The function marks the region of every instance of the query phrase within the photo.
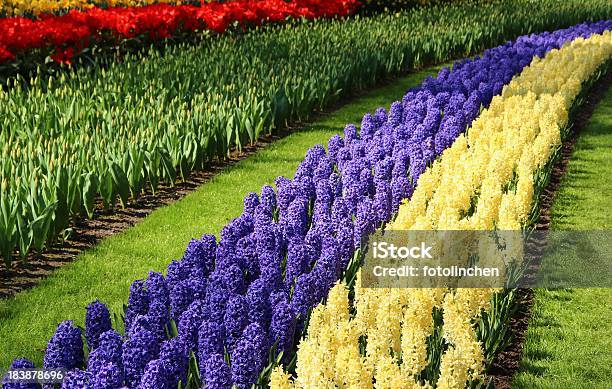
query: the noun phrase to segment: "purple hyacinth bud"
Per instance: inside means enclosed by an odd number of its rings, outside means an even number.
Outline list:
[[[224,327],[226,331],[228,346],[232,347],[234,343],[238,340],[242,333],[243,329],[247,326],[249,315],[248,302],[245,296],[237,294],[233,294],[228,300],[224,316]]]
[[[226,304],[229,292],[223,288],[221,281],[211,281],[210,278],[207,287],[205,302],[205,316],[210,320],[222,322]]]
[[[264,366],[268,346],[266,334],[260,325],[256,323],[251,323],[246,327],[231,354],[231,371],[233,383],[239,388],[249,388],[256,382],[259,375]]]
[[[224,359],[223,354],[219,353],[220,354],[214,354],[208,357],[201,365],[201,376],[203,380],[204,387],[208,389],[226,389],[232,387],[232,377],[230,369]]]
[[[391,179],[392,172],[394,160],[389,156],[384,159],[378,162],[375,167],[374,181],[377,183],[380,181],[390,181]]]
[[[91,378],[91,374],[85,371],[78,369],[71,369],[66,373],[62,382],[62,389],[93,389],[90,383]]]
[[[166,306],[170,305],[169,304],[169,293],[167,284],[162,274],[156,272],[150,271],[145,283],[149,294],[150,302],[157,301],[161,303]]]
[[[220,274],[223,285],[225,289],[231,292],[235,293],[240,294],[244,293],[245,289],[244,276],[243,272],[237,265],[232,265],[227,268],[223,270]]]
[[[88,348],[90,352],[97,348],[99,336],[103,333],[111,329],[112,326],[109,311],[105,305],[97,300],[94,300],[86,309],[86,320],[85,318],[86,337]]]
[[[370,199],[364,199],[358,206],[354,226],[354,230],[353,243],[356,249],[362,245],[364,238],[374,231],[375,217],[372,208],[372,203]]]
[[[125,317],[125,328],[127,332],[131,326],[133,319],[138,315],[144,315],[148,311],[149,303],[149,295],[146,289],[144,281],[140,280],[136,280],[131,285]]]
[[[205,361],[211,356],[217,354],[224,354],[224,339],[226,338],[226,334],[224,326],[216,322],[208,321],[204,321],[199,328],[198,343],[198,356],[200,361]]]
[[[173,389],[177,387],[173,384],[173,376],[165,360],[160,359],[156,359],[149,362],[146,366],[143,374],[137,386],[137,389]]]
[[[5,389],[36,389],[40,386],[34,383],[8,383],[6,377],[1,383],[1,387]],[[23,358],[18,358],[13,361],[10,367],[12,369],[32,369],[36,367],[32,362],[27,359]]]
[[[297,279],[290,305],[291,305],[291,309],[294,315],[300,315],[303,317],[314,304],[316,302],[315,297],[316,290],[313,278],[310,273],[300,275]]]
[[[375,213],[377,226],[384,222],[390,220],[392,208],[391,199],[391,192],[389,183],[384,181],[380,181],[377,185],[376,192],[373,203],[373,208]]]
[[[369,139],[374,136],[378,126],[376,121],[372,115],[368,113],[364,115],[361,124],[360,135],[362,139]]]
[[[109,330],[100,335],[98,346],[89,356],[87,369],[94,377],[98,375],[98,372],[104,369],[109,369],[112,367],[104,367],[105,365],[110,364],[114,365],[121,374],[119,378],[123,381],[123,366],[122,357],[123,341],[121,335],[114,330]]]
[[[354,124],[349,124],[345,126],[344,131],[344,142],[347,146],[348,145],[353,141],[358,140],[358,134],[357,129]]]
[[[191,240],[183,257],[183,261],[187,263],[189,267],[201,269],[206,277],[214,269],[214,265],[217,246],[216,238],[214,235],[204,234],[200,240]]]
[[[390,109],[388,117],[387,124],[394,127],[399,125],[402,121],[403,111],[402,103],[397,101],[393,103],[392,102]]]
[[[68,370],[82,367],[84,362],[84,354],[82,337],[82,333],[79,328],[74,326],[72,321],[68,320],[59,324],[55,333],[48,343],[44,358],[44,367],[49,369],[54,368],[63,368]]]
[[[170,321],[170,310],[169,306],[165,305],[160,301],[154,300],[150,305],[148,313],[145,315],[148,326],[147,328],[157,336],[160,341],[166,338],[166,329]]]
[[[248,214],[253,215],[255,208],[256,207],[260,204],[259,197],[256,193],[252,192],[250,192],[244,199],[244,213]]]
[[[117,364],[111,362],[99,364],[99,368],[94,371],[88,370],[90,378],[90,384],[92,389],[113,389],[123,387],[123,373],[121,369]]]
[[[182,382],[184,387],[187,381],[187,376],[189,361],[189,353],[190,347],[181,337],[176,337],[162,343],[160,350],[159,359],[164,362],[165,369],[170,373],[170,381],[172,389],[177,387],[179,382]]]
[[[344,147],[344,141],[340,135],[336,134],[332,136],[328,142],[328,149],[329,155],[332,160],[333,161],[337,161],[337,155],[340,149]]]
[[[203,299],[199,299],[192,302],[186,310],[181,315],[178,324],[178,332],[181,339],[191,348],[196,348],[198,340],[198,333],[200,325],[205,318],[206,305]]]
[[[261,190],[261,196],[260,198],[261,204],[268,208],[270,212],[274,212],[277,206],[276,195],[273,187],[268,185],[264,185]]]
[[[284,221],[284,226],[285,238],[288,240],[294,238],[303,238],[307,232],[308,222],[308,202],[300,198],[296,198],[289,207],[287,215]]]
[[[256,322],[266,329],[269,324],[271,312],[269,303],[270,285],[263,279],[256,279],[249,287],[246,295],[246,299],[248,308],[248,318],[249,322]]]
[[[374,116],[374,120],[376,127],[379,127],[383,125],[387,120],[387,114],[385,109],[381,107],[381,108],[376,109]]]
[[[159,341],[158,336],[145,328],[135,324],[139,321],[136,319],[134,327],[140,327],[133,331],[123,346],[123,362],[127,387],[135,387],[140,381],[146,367],[149,362],[157,358],[159,353]]]
[[[294,283],[296,278],[310,270],[311,257],[306,245],[298,241],[290,243],[288,250],[285,272],[285,278],[284,283],[289,289]]]
[[[284,351],[284,359],[287,360],[291,357],[289,354],[292,348],[296,326],[296,322],[295,317],[288,302],[285,300],[281,300],[274,306],[272,319],[271,321],[269,334],[271,343],[276,344],[276,354]]]
[[[411,197],[413,191],[413,187],[407,177],[397,177],[392,182],[392,212],[397,213],[402,200],[406,199]]]
[[[327,180],[333,171],[333,166],[332,162],[330,158],[324,155],[320,160],[314,172],[313,176],[313,180],[316,186],[319,182],[323,180]]]
[[[281,211],[286,210],[290,203],[295,198],[294,187],[291,180],[284,177],[277,177],[275,182],[278,192],[277,198],[278,206]]]

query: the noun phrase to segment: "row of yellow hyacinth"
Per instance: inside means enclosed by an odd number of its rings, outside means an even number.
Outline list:
[[[189,0],[100,0],[0,0],[0,13],[7,16],[28,15],[38,15],[44,13],[54,13],[62,10],[75,9],[85,9],[97,6],[109,7],[122,6],[141,6],[161,3],[178,5],[182,4],[189,3]]]
[[[561,129],[567,125],[569,109],[580,91],[582,85],[598,68],[612,57],[612,31],[586,39],[578,38],[561,49],[549,52],[544,59],[535,58],[529,67],[511,81],[474,123],[466,135],[462,135],[421,177],[413,197],[401,206],[397,218],[390,228],[397,230],[484,230],[525,228],[533,206],[535,174],[545,166],[561,143]],[[494,289],[363,289],[357,281],[353,306],[357,314],[350,316],[348,288],[340,282],[330,292],[326,305],[319,305],[312,313],[307,336],[300,344],[297,352],[296,378],[292,379],[280,366],[271,375],[271,388],[313,387],[398,388],[431,387],[431,383],[417,382],[417,376],[427,365],[427,339],[434,327],[432,312],[435,306],[443,310],[443,336],[449,347],[442,356],[436,388],[463,388],[468,381],[481,378],[485,368],[482,346],[477,338],[474,323],[483,310],[488,309]],[[472,200],[479,193],[474,214],[466,215]],[[366,338],[365,352],[360,351],[360,337]]]

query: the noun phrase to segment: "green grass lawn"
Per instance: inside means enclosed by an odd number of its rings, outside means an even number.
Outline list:
[[[218,233],[227,222],[241,213],[244,195],[251,191],[259,191],[262,185],[271,184],[280,174],[291,178],[308,148],[316,144],[327,144],[327,140],[350,122],[359,123],[364,113],[382,106],[388,107],[392,101],[400,99],[408,88],[418,85],[425,77],[436,73],[439,67],[434,67],[396,80],[390,85],[372,91],[302,130],[275,142],[267,148],[227,169],[194,192],[174,204],[156,210],[140,223],[122,233],[104,240],[97,246],[81,255],[75,262],[56,271],[37,286],[10,299],[0,301],[0,368],[7,367],[15,357],[28,357],[40,366],[46,344],[59,322],[70,319],[83,326],[86,305],[96,298],[107,304],[112,312],[121,313],[123,305],[127,300],[130,285],[133,280],[145,277],[150,270],[163,271],[171,260],[180,258],[190,239],[206,233]]]
[[[526,338],[523,360],[519,371],[513,381],[513,388],[612,388],[612,289],[578,289],[550,290],[536,289],[533,314]],[[552,210],[552,228],[558,230],[612,229],[612,88],[606,95],[596,109],[587,127],[580,135],[568,167],[568,171],[555,198]]]

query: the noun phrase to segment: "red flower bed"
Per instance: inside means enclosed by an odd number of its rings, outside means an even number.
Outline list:
[[[281,0],[240,0],[222,3],[204,3],[200,7],[188,5],[175,6],[162,4],[141,7],[115,8],[106,9],[94,8],[84,11],[74,10],[62,16],[44,15],[35,20],[22,17],[15,17],[0,19],[0,62],[12,61],[19,55],[37,49],[48,49],[56,62],[68,63],[82,48],[98,42],[111,40],[117,42],[126,39],[143,36],[151,40],[157,40],[170,37],[179,32],[187,32],[206,29],[221,33],[235,22],[242,26],[258,25],[271,22],[279,22],[289,18],[298,18],[303,17],[309,19],[337,16],[344,16],[354,13],[360,3],[356,0],[299,0],[288,2]]]

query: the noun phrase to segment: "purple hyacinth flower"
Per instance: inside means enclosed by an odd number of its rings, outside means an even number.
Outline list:
[[[90,354],[87,369],[87,371],[90,375],[92,388],[114,389],[123,386],[124,378],[124,374],[122,356],[122,351],[123,343],[120,335],[114,329],[101,334],[98,347]]]
[[[105,305],[97,300],[94,300],[86,309],[85,329],[88,348],[91,353],[98,345],[99,336],[103,333],[111,329],[112,327],[109,310]]]
[[[205,317],[211,320],[222,322],[229,293],[226,289],[224,289],[220,281],[209,280],[205,300]]]
[[[374,135],[376,131],[378,126],[377,122],[371,114],[368,113],[364,115],[361,123],[360,134],[361,138],[365,140],[367,139],[371,139]]]
[[[146,366],[143,374],[137,386],[137,389],[175,389],[177,385],[173,383],[173,378],[172,373],[165,360],[161,359],[156,359],[149,362]]]
[[[270,212],[275,212],[277,205],[276,193],[273,187],[269,186],[270,185],[266,185],[262,187],[261,192],[260,201],[263,206],[267,207]]]
[[[44,358],[44,368],[63,368],[69,370],[82,367],[84,362],[84,354],[82,336],[81,330],[73,325],[73,322],[68,320],[59,324],[55,333],[48,343]]]
[[[328,149],[329,155],[332,160],[332,161],[337,162],[337,157],[339,150],[343,148],[345,144],[344,145],[344,141],[340,135],[336,134],[332,136],[328,142]]]
[[[291,301],[290,303],[292,311],[296,316],[300,314],[303,318],[308,311],[314,304],[316,302],[315,297],[316,290],[313,278],[310,272],[306,274],[303,274],[297,278]]]
[[[90,380],[90,385],[92,389],[113,389],[123,387],[123,373],[121,369],[117,364],[110,362],[100,364],[98,368],[95,372],[88,369]]]
[[[277,356],[281,352],[285,353],[283,357],[285,361],[289,359],[289,354],[292,348],[296,327],[296,322],[295,317],[287,300],[281,300],[274,306],[269,335],[271,343],[276,344],[276,352]]]
[[[214,354],[208,357],[201,365],[201,375],[204,386],[208,389],[226,389],[232,387],[232,377],[230,369],[228,365],[225,361],[223,355],[219,353],[220,354]]]
[[[402,123],[403,111],[402,103],[397,101],[393,103],[392,102],[390,109],[388,117],[387,124],[394,127]]]
[[[268,343],[266,333],[258,323],[251,323],[246,327],[231,354],[231,370],[232,380],[235,386],[239,388],[250,388],[256,381],[260,373],[264,366]]]
[[[178,324],[178,329],[179,337],[191,348],[196,348],[198,340],[198,334],[199,328],[202,322],[206,317],[205,315],[206,307],[205,303],[203,299],[198,299],[193,301],[185,311],[181,315]]]
[[[238,339],[241,336],[242,332],[248,323],[249,315],[248,302],[245,296],[237,294],[233,294],[228,300],[224,317],[224,327],[226,331],[227,340],[227,344],[231,347]]]
[[[224,340],[226,337],[225,327],[221,324],[213,321],[203,321],[198,332],[198,356],[200,361],[205,361],[211,356],[224,353]]]
[[[90,383],[91,378],[91,374],[85,371],[78,369],[72,369],[67,371],[65,375],[61,385],[62,389],[93,389]]]
[[[204,234],[200,240],[191,240],[183,257],[183,261],[187,263],[189,267],[203,270],[203,275],[208,276],[213,271],[214,267],[217,244],[216,238],[214,235]]]
[[[173,285],[170,294],[170,304],[172,315],[175,319],[180,318],[183,313],[190,305],[194,300],[204,299],[206,290],[206,279],[202,276],[198,277],[193,277],[180,281]]]
[[[181,337],[176,337],[162,343],[160,350],[159,359],[164,362],[165,369],[170,373],[170,377],[171,388],[176,388],[179,382],[182,382],[184,387],[187,381],[187,375],[189,363],[189,355],[190,347]]]
[[[133,330],[123,347],[123,353],[122,358],[124,367],[126,383],[128,387],[134,387],[139,383],[141,378],[148,363],[158,357],[160,344],[158,336],[140,324],[138,318],[135,321]]]
[[[34,383],[9,383],[6,377],[1,383],[1,387],[5,389],[36,389],[40,386]],[[12,369],[32,369],[36,367],[32,362],[25,358],[18,358],[13,361],[10,367]]]
[[[357,129],[354,124],[350,124],[345,126],[344,131],[344,141],[345,145],[349,145],[352,141],[358,140],[358,133]]]
[[[150,271],[145,283],[149,296],[151,302],[156,301],[166,306],[170,305],[169,304],[169,292],[167,284],[162,274],[156,272]]]
[[[125,330],[128,332],[135,317],[139,315],[143,315],[147,313],[149,306],[149,294],[143,280],[136,280],[131,285],[125,317]]]
[[[250,192],[244,199],[244,213],[251,215],[253,215],[255,209],[260,203],[259,197],[256,193],[252,192]]]
[[[387,120],[387,114],[385,109],[381,107],[381,108],[376,109],[374,116],[374,121],[376,125],[376,127],[379,127],[383,125]]]
[[[248,318],[249,322],[256,322],[265,328],[269,325],[271,313],[269,301],[269,296],[272,286],[263,279],[256,279],[249,287],[246,295],[246,299],[248,308]]]

